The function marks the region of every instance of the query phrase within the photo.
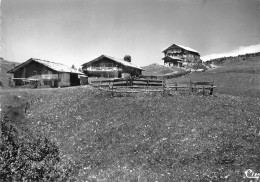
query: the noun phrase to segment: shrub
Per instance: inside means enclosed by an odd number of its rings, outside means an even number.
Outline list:
[[[59,181],[68,179],[71,170],[64,166],[61,161],[59,155],[59,150],[57,146],[47,138],[39,135],[33,136],[28,132],[22,132],[17,129],[14,125],[7,122],[2,122],[2,130],[0,152],[0,181]]]

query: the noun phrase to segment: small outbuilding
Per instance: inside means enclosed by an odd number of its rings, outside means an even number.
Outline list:
[[[57,63],[45,60],[44,60],[32,58],[28,60],[15,67],[7,72],[8,73],[12,74],[12,80],[14,81],[15,85],[20,85],[24,83],[24,81],[29,81],[34,80],[39,81],[39,83],[44,85],[48,85],[52,87],[58,87],[75,86],[80,85],[81,80],[80,79],[81,76],[84,76],[84,73],[60,63]]]
[[[82,68],[83,72],[89,77],[96,77],[117,78],[124,78],[132,76],[138,76],[142,75],[142,73],[143,69],[135,65],[131,62],[131,57],[129,56],[125,56],[125,59],[120,59],[105,55],[102,55],[84,64],[83,63]]]

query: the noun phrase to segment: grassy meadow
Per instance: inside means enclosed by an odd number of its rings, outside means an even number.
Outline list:
[[[46,136],[58,146],[61,159],[67,163],[71,168],[70,180],[85,181],[199,181],[218,181],[222,180],[233,181],[242,181],[246,169],[260,170],[260,144],[259,140],[260,134],[260,104],[259,99],[235,97],[234,96],[217,94],[208,97],[187,95],[164,96],[160,95],[143,95],[124,97],[112,97],[106,93],[102,93],[88,86],[80,87],[48,90],[48,92],[33,90],[26,94],[35,98],[24,118],[14,124],[20,128],[30,128],[30,132]]]
[[[142,73],[143,75],[148,76],[161,76],[174,73],[184,73],[185,71],[183,69],[175,67],[169,67],[162,65],[156,64],[152,64],[147,66],[141,67],[145,70]]]
[[[19,89],[1,90],[1,103],[7,106],[4,110],[12,109],[15,111],[9,113],[10,122],[17,128],[26,132],[32,137],[36,135],[45,136],[57,146],[60,164],[66,167],[67,171],[64,180],[75,181],[103,182],[108,181],[115,182],[186,181],[250,181],[245,176],[245,170],[250,169],[257,173],[260,173],[260,121],[259,78],[258,61],[254,60],[248,65],[227,66],[201,73],[193,73],[177,79],[167,80],[169,82],[187,83],[190,79],[195,80],[214,80],[217,88],[213,96],[192,95],[175,93],[171,95],[151,94],[142,94],[113,97],[107,93],[88,86],[51,89]],[[24,115],[17,114],[15,108],[20,109],[20,105],[29,100],[30,106]]]
[[[203,81],[207,80],[210,81],[214,81],[214,84],[218,87],[214,91],[221,94],[227,94],[236,96],[249,97],[260,97],[260,56],[256,57],[251,57],[244,60],[241,58],[232,59],[228,60],[222,64],[217,65],[220,66],[215,69],[209,70],[205,72],[195,72],[189,75],[185,75],[185,76],[173,79],[167,80],[168,83],[176,82],[179,83],[189,83],[190,80],[197,81]]]

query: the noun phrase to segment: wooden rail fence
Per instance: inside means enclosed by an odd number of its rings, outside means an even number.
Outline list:
[[[217,87],[215,86],[214,85],[214,81],[206,81],[202,82],[196,81],[191,81],[191,79],[189,84],[177,84],[179,83],[166,84],[166,83],[165,79],[161,80],[149,79],[136,79],[133,78],[129,79],[121,79],[107,80],[93,81],[92,80],[91,85],[100,89],[105,90],[112,93],[113,97],[115,93],[130,93],[151,92],[159,92],[166,93],[172,91],[184,91],[190,94],[192,94],[200,92],[204,95],[209,94],[209,95],[213,95],[213,89]]]

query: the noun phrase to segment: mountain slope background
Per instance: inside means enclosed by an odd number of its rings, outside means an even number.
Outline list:
[[[190,80],[197,81],[214,81],[214,83],[217,87],[215,91],[222,94],[226,94],[238,96],[242,96],[259,97],[260,93],[260,53],[255,53],[251,54],[240,55],[235,57],[225,57],[211,60],[204,63],[211,69],[210,69],[205,72],[196,72],[189,75],[175,79],[168,80],[168,82],[173,82],[184,83],[189,84]]]
[[[19,64],[20,64],[20,63],[9,61],[2,59],[0,59],[0,87],[5,88],[5,87],[9,87],[9,81],[10,75],[6,72],[8,71]]]
[[[142,67],[144,70],[142,74],[148,76],[160,76],[173,73],[176,72],[184,72],[184,70],[180,68],[174,67],[170,67],[162,65],[160,65],[155,63],[147,66]]]

